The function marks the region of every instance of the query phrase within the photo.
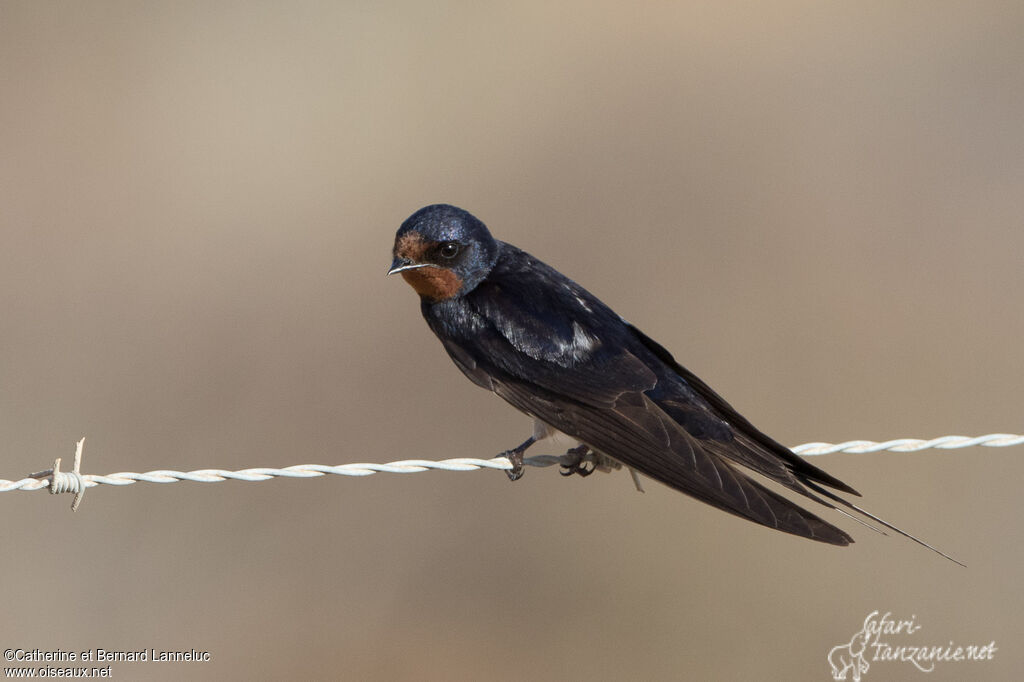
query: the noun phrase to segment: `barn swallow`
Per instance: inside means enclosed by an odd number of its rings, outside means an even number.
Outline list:
[[[451,205],[435,204],[416,211],[397,230],[389,275],[399,273],[420,296],[422,314],[458,368],[474,383],[495,393],[535,421],[534,435],[505,454],[512,463],[511,479],[521,476],[524,452],[534,443],[559,431],[580,443],[567,453],[567,473],[590,473],[585,461],[606,457],[717,508],[768,527],[840,547],[854,542],[851,536],[745,474],[749,471],[873,528],[832,503],[857,512],[951,559],[939,550],[872,515],[827,489],[858,496],[858,491],[806,461],[753,426],[709,386],[677,362],[669,352],[574,281],[519,248],[493,238],[485,225],[470,213]]]

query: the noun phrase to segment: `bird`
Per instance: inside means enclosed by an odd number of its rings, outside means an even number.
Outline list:
[[[588,475],[596,462],[622,465],[716,508],[770,528],[831,545],[845,546],[854,542],[849,534],[764,484],[768,481],[885,534],[850,512],[855,512],[960,564],[956,559],[839,496],[861,496],[854,488],[806,461],[756,428],[701,379],[677,362],[670,352],[569,277],[517,247],[494,238],[484,223],[466,210],[447,204],[433,204],[415,211],[397,230],[388,275],[399,274],[420,296],[421,313],[456,366],[475,384],[492,392],[535,421],[533,433],[525,442],[503,453],[511,461],[510,479],[522,476],[524,453],[534,444],[554,434],[565,434],[579,444],[566,452],[562,474]]]

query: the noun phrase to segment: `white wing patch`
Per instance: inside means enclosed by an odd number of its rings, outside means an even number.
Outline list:
[[[580,292],[573,283],[563,283],[563,288],[571,294],[579,305],[588,313],[593,313],[593,309],[591,307],[581,295]]]
[[[585,330],[575,320],[572,324],[573,332],[573,337],[571,341],[565,349],[571,356],[577,362],[586,360],[600,344],[599,339]]]

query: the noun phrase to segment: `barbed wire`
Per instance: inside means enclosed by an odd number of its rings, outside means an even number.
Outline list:
[[[454,471],[472,471],[481,469],[512,470],[512,464],[504,455],[489,459],[455,458],[436,461],[419,459],[403,460],[383,464],[371,463],[352,463],[333,466],[314,464],[295,465],[282,468],[251,468],[239,470],[205,469],[186,472],[170,470],[156,470],[143,473],[122,472],[105,475],[80,474],[80,465],[85,438],[77,442],[73,472],[60,472],[60,458],[55,459],[53,468],[32,474],[20,480],[0,480],[0,492],[19,490],[29,491],[47,489],[54,494],[69,492],[77,495],[71,509],[76,510],[86,489],[100,485],[127,486],[138,482],[167,483],[187,481],[208,483],[235,480],[252,482],[269,480],[276,477],[295,478],[313,478],[331,474],[358,477],[381,473],[416,473],[431,470]],[[880,442],[856,440],[835,444],[820,442],[807,443],[793,447],[792,451],[805,457],[839,453],[865,454],[883,451],[914,452],[926,449],[955,449],[978,446],[991,447],[1007,447],[1024,444],[1024,435],[995,433],[976,437],[945,436],[928,440],[904,438]],[[534,467],[579,464],[579,457],[541,455],[524,458],[523,464]],[[591,452],[583,459],[603,468],[617,468],[615,461]]]
[[[854,440],[836,444],[812,442],[796,446],[791,449],[796,453],[805,456],[823,455],[841,452],[859,454],[883,451],[910,452],[933,448],[938,449],[956,449],[975,446],[996,447],[1006,447],[1024,444],[1024,436],[1020,435],[996,433],[975,437],[956,436],[952,435],[926,440],[907,438],[897,439],[881,442]]]

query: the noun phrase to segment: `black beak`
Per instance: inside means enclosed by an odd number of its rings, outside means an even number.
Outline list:
[[[429,266],[429,263],[414,263],[408,258],[396,256],[393,260],[387,274],[388,276],[402,271],[420,268]]]
[[[395,256],[386,275],[389,276],[398,272],[404,267],[411,264],[410,260],[406,258]]]
[[[391,262],[391,266],[386,273],[391,274],[405,270],[414,270],[419,267],[425,267],[431,264],[429,263],[415,263],[408,258],[405,258],[401,256],[395,256]]]

